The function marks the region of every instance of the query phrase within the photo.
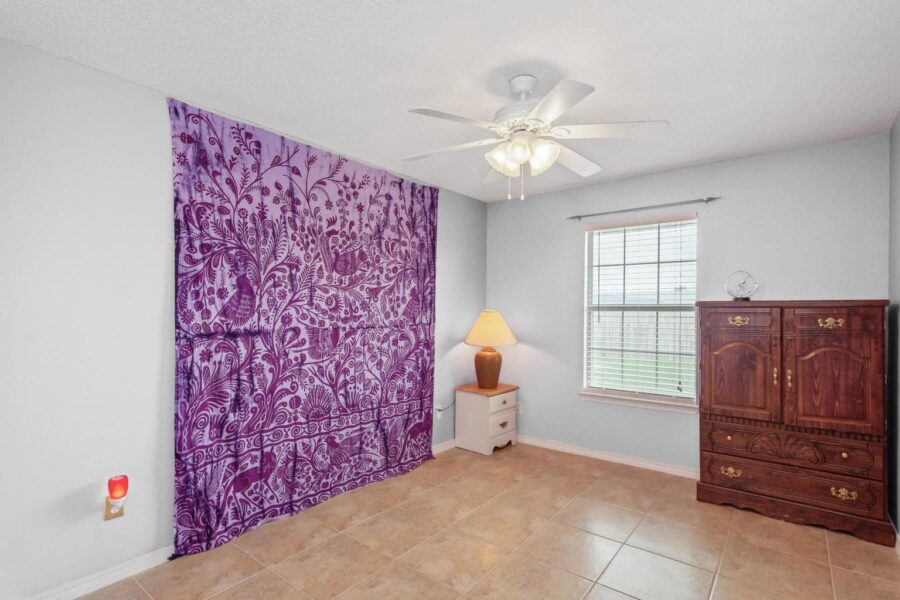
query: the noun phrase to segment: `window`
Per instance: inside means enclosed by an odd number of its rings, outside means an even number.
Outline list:
[[[695,401],[695,324],[697,220],[684,221],[587,231],[586,237],[587,250],[584,391],[628,399],[632,398],[693,405]]]

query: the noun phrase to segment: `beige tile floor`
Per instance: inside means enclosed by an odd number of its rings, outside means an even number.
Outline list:
[[[486,457],[457,449],[446,452],[409,474],[339,496],[295,516],[270,523],[215,550],[166,563],[88,596],[94,599],[304,599],[373,599],[377,600],[466,598],[619,600],[633,597],[648,600],[711,599],[717,600],[808,599],[853,600],[900,599],[900,560],[895,550],[820,529],[784,523],[749,512],[695,502],[695,481],[654,472],[518,444]]]

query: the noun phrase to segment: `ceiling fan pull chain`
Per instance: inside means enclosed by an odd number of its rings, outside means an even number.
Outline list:
[[[525,197],[524,192],[524,166],[520,172],[521,182],[520,201],[524,201]]]
[[[512,178],[508,177],[508,191],[507,200],[511,200],[511,179]]]

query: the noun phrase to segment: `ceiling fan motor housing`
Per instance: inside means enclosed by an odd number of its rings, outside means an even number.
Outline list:
[[[517,101],[508,104],[499,109],[494,116],[494,123],[505,125],[518,121],[524,121],[538,103],[538,100],[531,99],[538,79],[532,74],[518,74],[509,79],[510,92]],[[522,129],[528,128],[523,124]]]
[[[494,122],[499,125],[505,125],[513,123],[517,121],[524,121],[539,102],[533,100],[522,102],[515,102],[507,105],[499,109],[494,116]]]

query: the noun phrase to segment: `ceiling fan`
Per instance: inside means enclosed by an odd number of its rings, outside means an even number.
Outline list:
[[[657,120],[554,126],[554,122],[573,106],[595,90],[591,85],[564,78],[542,100],[531,97],[538,78],[529,74],[520,74],[511,78],[509,84],[511,93],[516,100],[497,111],[492,122],[460,116],[428,108],[416,108],[409,111],[417,114],[471,125],[490,131],[493,137],[443,148],[407,157],[403,160],[418,160],[442,153],[494,145],[484,156],[491,167],[486,182],[497,172],[510,178],[520,176],[527,162],[532,176],[543,173],[557,162],[582,177],[588,177],[599,172],[603,167],[555,140],[644,137],[656,134],[669,127],[668,121]]]

